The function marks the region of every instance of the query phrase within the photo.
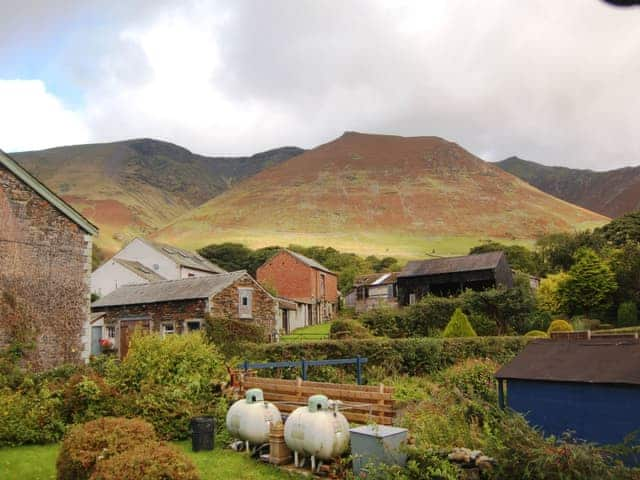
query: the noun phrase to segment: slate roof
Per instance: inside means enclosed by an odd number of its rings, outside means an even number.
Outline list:
[[[458,273],[471,271],[490,270],[495,269],[503,256],[505,252],[500,251],[456,257],[439,258],[426,260],[408,262],[404,269],[398,275],[398,277],[428,276],[451,273]]]
[[[497,372],[495,376],[499,379],[535,380],[539,381],[618,384],[640,385],[640,343],[636,340],[619,340],[594,339],[585,341],[539,340],[530,342],[521,353]]]
[[[324,266],[318,262],[314,260],[296,252],[292,251],[288,249],[283,250],[287,252],[300,261],[313,268],[335,275],[335,273],[328,269]]]
[[[67,203],[54,193],[34,176],[21,166],[18,162],[1,150],[0,151],[0,165],[2,165],[57,209],[88,234],[94,235],[98,235],[98,228]]]
[[[245,270],[235,272],[174,280],[168,280],[145,284],[124,285],[92,304],[92,308],[132,305],[173,301],[210,298],[243,277],[248,275]]]
[[[117,258],[113,258],[112,260],[129,270],[138,276],[150,282],[153,282],[166,280],[166,278],[160,275],[144,265],[137,261],[126,260]]]
[[[396,280],[399,272],[393,272],[391,273],[379,273],[362,275],[357,277],[354,281],[354,286],[365,286],[386,285],[393,284]]]
[[[178,248],[172,245],[151,241],[147,239],[139,238],[144,242],[162,254],[168,257],[177,264],[185,267],[213,273],[226,273],[226,270],[211,262],[197,253]]]

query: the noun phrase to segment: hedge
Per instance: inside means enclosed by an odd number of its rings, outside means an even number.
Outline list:
[[[255,361],[281,361],[306,359],[310,360],[348,358],[359,356],[368,358],[368,367],[383,368],[388,375],[395,373],[413,375],[432,374],[468,358],[488,358],[502,364],[508,361],[521,351],[529,340],[523,337],[485,337],[463,338],[424,338],[343,340],[331,340],[310,342],[257,345],[247,350],[247,359]]]

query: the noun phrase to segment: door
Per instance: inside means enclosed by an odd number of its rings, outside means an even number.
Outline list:
[[[283,328],[286,334],[290,334],[289,321],[289,314],[288,316],[289,311],[287,309],[283,309],[282,312],[282,318]]]
[[[102,337],[102,326],[92,326],[91,331],[91,355],[100,355],[101,351],[100,341]]]
[[[120,346],[119,350],[120,358],[124,358],[128,352],[130,341],[133,334],[138,329],[148,333],[150,324],[149,320],[138,320],[134,321],[128,320],[120,320]]]

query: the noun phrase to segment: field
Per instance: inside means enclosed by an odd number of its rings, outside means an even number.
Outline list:
[[[320,340],[328,339],[331,325],[331,321],[323,324],[314,325],[297,329],[290,334],[282,337],[280,341],[287,342],[298,342]]]
[[[202,480],[234,480],[238,479],[251,480],[273,480],[294,479],[301,477],[288,474],[267,465],[263,465],[243,454],[231,451],[216,448],[213,452],[192,452],[188,441],[174,443],[185,451],[197,466],[201,474]],[[58,444],[39,446],[26,446],[0,449],[0,479],[5,480],[52,480],[56,479],[55,470],[55,464],[59,446]]]

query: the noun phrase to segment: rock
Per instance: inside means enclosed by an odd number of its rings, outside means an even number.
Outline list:
[[[472,460],[476,460],[478,457],[482,456],[482,452],[479,450],[474,450],[470,452],[470,457]]]
[[[478,468],[482,471],[487,471],[493,469],[494,463],[495,465],[495,460],[492,458],[485,455],[480,455],[480,456],[476,458],[475,463]]]
[[[453,462],[464,463],[469,463],[471,460],[471,450],[464,448],[454,448],[452,452],[448,455],[448,459]]]

